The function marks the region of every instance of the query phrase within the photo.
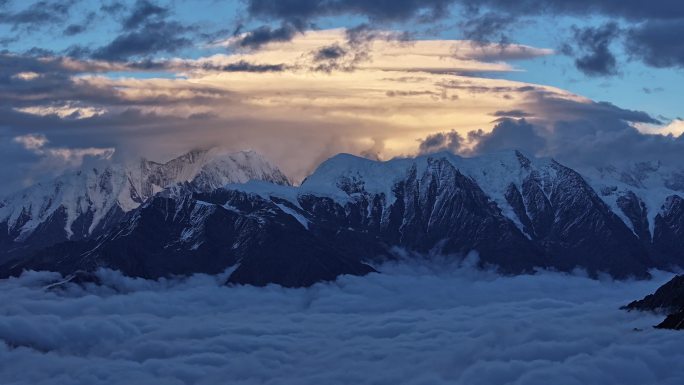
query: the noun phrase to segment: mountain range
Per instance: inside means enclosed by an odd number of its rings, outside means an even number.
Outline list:
[[[198,273],[217,273],[231,268],[229,283],[264,285],[272,283],[290,287],[306,286],[345,274],[364,274],[374,271],[373,265],[395,257],[400,249],[427,256],[459,258],[476,251],[481,266],[490,266],[505,274],[518,274],[544,268],[568,271],[583,269],[593,276],[608,274],[616,278],[647,277],[651,268],[671,269],[684,266],[684,172],[656,163],[640,163],[622,167],[603,167],[577,171],[551,159],[529,157],[515,150],[468,158],[445,152],[411,158],[401,158],[380,162],[341,153],[325,161],[298,186],[293,186],[282,172],[255,152],[229,153],[214,149],[192,151],[163,164],[144,160],[128,165],[111,165],[68,173],[50,182],[34,185],[0,201],[0,276],[18,275],[25,269],[58,271],[66,275],[105,267],[120,270],[127,275],[147,278]]]

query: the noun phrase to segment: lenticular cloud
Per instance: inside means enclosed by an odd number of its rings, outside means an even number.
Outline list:
[[[44,285],[58,277],[48,273],[29,273],[17,279],[0,281],[0,382],[4,384],[298,384],[632,384],[684,384],[684,333],[651,329],[661,316],[618,310],[621,305],[651,292],[670,277],[661,273],[653,281],[619,282],[544,272],[533,276],[503,277],[473,269],[398,264],[381,266],[382,273],[361,277],[343,277],[334,283],[320,284],[307,289],[228,287],[221,285],[224,277],[195,276],[184,280],[147,281],[122,277],[112,272],[100,272],[104,286],[82,288],[74,285],[46,292]]]

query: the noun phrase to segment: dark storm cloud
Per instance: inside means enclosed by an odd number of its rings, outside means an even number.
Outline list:
[[[159,53],[175,53],[193,44],[193,33],[197,30],[196,26],[188,25],[170,18],[171,12],[170,8],[160,5],[155,2],[147,0],[138,0],[127,9],[120,3],[105,4],[101,7],[102,11],[114,15],[121,15],[121,34],[102,47],[91,49],[87,47],[73,46],[69,54],[76,57],[82,57],[89,56],[96,59],[124,62],[134,57],[143,58],[152,56]],[[126,10],[127,14],[121,14]]]
[[[62,101],[79,100],[110,102],[115,99],[118,94],[115,90],[101,88],[91,84],[76,81],[71,77],[80,73],[105,71],[110,67],[102,66],[97,63],[81,63],[67,62],[65,58],[47,57],[38,58],[29,56],[7,55],[0,55],[0,106],[13,107],[22,107],[28,105],[40,105]],[[0,122],[7,122],[12,115],[12,111],[8,111],[0,118]],[[23,73],[33,73],[32,78],[24,79],[18,76]]]
[[[609,103],[602,102],[580,101],[561,98],[545,93],[533,92],[526,95],[526,101],[520,104],[520,108],[512,111],[499,111],[493,114],[499,117],[491,130],[486,128],[469,132],[465,139],[460,141],[460,146],[452,146],[451,151],[467,155],[480,155],[506,149],[517,149],[534,156],[548,156],[574,167],[595,167],[601,165],[643,161],[661,161],[674,167],[681,164],[681,155],[684,151],[684,137],[678,137],[646,134],[639,131],[634,127],[634,123],[651,124],[659,124],[658,120],[643,112],[623,109]],[[446,133],[439,133],[428,137],[421,141],[419,148],[420,154],[426,152],[425,148],[433,145],[440,149],[445,149]]]
[[[527,122],[535,126],[534,130],[527,128],[518,132],[519,137],[508,137],[501,140],[508,147],[519,146],[526,149],[526,142],[535,143],[531,148],[527,145],[530,154],[550,156],[575,167],[593,167],[601,165],[643,161],[659,161],[675,166],[681,164],[681,155],[684,151],[684,141],[682,137],[678,137],[646,134],[639,131],[632,125],[636,123],[655,124],[660,122],[643,112],[621,109],[609,103],[582,102],[543,96],[533,98],[523,108],[542,118],[532,118]],[[544,146],[539,148],[540,136],[544,141]],[[486,147],[478,146],[477,151],[485,151]]]
[[[627,34],[626,48],[629,54],[636,58],[640,59],[650,66],[657,67],[675,67],[684,68],[684,30],[684,18],[680,20],[654,21],[649,21],[629,30]]]
[[[347,31],[347,42],[343,45],[336,43],[319,48],[311,52],[312,60],[315,64],[311,68],[312,71],[325,72],[329,73],[333,71],[354,71],[361,62],[370,60],[370,42],[379,37],[374,32],[364,29],[364,33],[359,33]],[[391,37],[384,37],[389,40]]]
[[[140,26],[144,23],[153,18],[162,19],[168,16],[169,10],[166,8],[147,0],[137,0],[133,6],[128,16],[122,21],[122,27],[126,30],[134,29]]]
[[[283,23],[277,28],[272,28],[268,26],[262,26],[254,30],[248,32],[241,36],[236,45],[242,48],[258,49],[260,47],[271,42],[278,42],[289,41],[298,33],[303,31],[303,25],[298,25],[291,23]]]
[[[119,1],[111,1],[106,3],[105,3],[100,6],[100,10],[110,16],[117,16],[123,13],[126,9],[126,8],[125,4]]]
[[[522,17],[548,15],[564,15],[582,17],[589,15],[599,15],[615,19],[622,19],[629,25],[625,43],[625,47],[631,56],[639,59],[649,66],[658,67],[684,67],[684,49],[680,38],[684,32],[684,2],[677,0],[645,1],[637,0],[575,0],[571,1],[559,0],[540,1],[536,0],[509,1],[505,0],[465,0],[460,3],[466,4],[475,13],[480,10],[494,9],[508,16]],[[579,47],[576,58],[577,68],[586,74],[593,76],[613,75],[618,72],[616,56],[610,51],[610,42],[618,38],[618,28],[614,25],[606,25],[575,31],[573,40]]]
[[[412,20],[423,22],[433,21],[442,18],[448,14],[448,7],[454,0],[405,0],[383,1],[347,0],[247,0],[247,11],[251,17],[262,20],[279,20],[283,23],[279,28],[273,29],[268,26],[262,26],[255,30],[248,32],[239,45],[250,48],[257,48],[271,41],[287,41],[292,39],[296,33],[300,32],[316,18],[320,17],[347,14],[364,16],[373,22],[373,26],[365,23],[356,28],[352,28],[348,40],[352,44],[364,38],[374,38],[372,32],[376,23],[393,22],[401,22]]]
[[[176,52],[192,44],[192,39],[186,34],[193,29],[178,22],[172,21],[160,20],[146,23],[136,30],[123,33],[106,45],[95,50],[91,56],[96,59],[119,61],[125,61],[134,56],[147,56],[162,52]]]
[[[564,47],[563,52],[576,57],[575,62],[576,67],[587,76],[608,76],[618,74],[617,64],[617,60],[614,54],[611,50],[611,44],[620,36],[620,29],[616,23],[611,22],[599,27],[589,27],[585,28],[573,27],[574,39],[573,46],[567,45]]]
[[[475,131],[471,131],[468,135],[469,141],[476,143],[473,153],[481,154],[511,149],[517,149],[529,154],[536,154],[546,147],[546,139],[539,133],[540,129],[524,119],[519,119],[501,118],[491,131],[486,133],[481,130]]]
[[[463,36],[467,39],[482,43],[494,41],[504,44],[508,41],[507,30],[516,22],[516,18],[510,15],[493,12],[488,12],[482,15],[467,16],[465,21],[459,24],[462,30]]]
[[[361,48],[367,46],[367,44],[377,40],[383,40],[398,43],[409,43],[410,45],[411,36],[409,32],[394,32],[380,31],[372,25],[367,23],[363,23],[345,30],[345,34],[347,39],[347,44],[356,48]]]
[[[632,23],[626,47],[633,57],[643,60],[646,64],[656,67],[681,67],[684,62],[684,50],[679,38],[684,31],[684,2],[677,0],[665,0],[649,2],[638,0],[523,0],[519,1],[499,0],[433,0],[427,1],[411,0],[389,1],[339,0],[247,0],[247,10],[250,16],[259,19],[301,23],[321,17],[340,15],[355,15],[366,17],[374,26],[383,22],[432,21],[443,19],[451,13],[452,5],[459,6],[464,20],[460,24],[464,37],[480,42],[494,41],[505,44],[509,41],[507,30],[522,18],[545,16],[563,16],[584,17],[588,15],[599,15]],[[576,65],[579,70],[590,76],[614,75],[619,71],[616,57],[610,49],[610,44],[619,37],[617,23],[575,30],[570,43],[576,46],[574,51],[566,50],[575,53]],[[275,34],[282,40],[290,39],[294,34],[281,34]],[[632,25],[643,21],[644,25]]]
[[[456,0],[460,3],[472,9],[481,9],[491,8],[511,14],[524,16],[529,15],[541,15],[545,14],[558,15],[584,16],[592,14],[624,18],[628,20],[667,19],[676,19],[684,17],[684,3],[678,0],[645,1],[641,0],[523,0],[514,1],[505,0]]]
[[[105,63],[91,62],[79,62],[59,57],[37,57],[21,55],[0,54],[0,105],[9,108],[18,108],[26,106],[38,106],[67,101],[76,101],[83,100],[93,103],[111,103],[119,99],[119,92],[110,88],[104,88],[92,83],[75,80],[72,76],[84,73],[94,73],[112,70],[111,66]],[[11,109],[0,117],[0,123],[6,123],[13,113]],[[20,76],[28,73],[28,78]]]
[[[120,63],[116,63],[116,66],[104,68],[98,68],[92,65],[87,72],[96,72],[112,70],[145,72],[146,71],[175,73],[199,70],[221,72],[252,72],[256,73],[277,72],[281,72],[297,68],[283,63],[277,64],[258,64],[243,60],[223,65],[190,61],[176,61],[156,60],[147,58],[142,60],[131,61]],[[74,57],[83,57],[88,56],[85,54],[78,54],[74,55],[68,55]]]
[[[8,82],[13,75],[22,72],[27,72],[31,71],[40,73],[45,72],[59,71],[62,72],[67,70],[63,59],[59,58],[54,58],[47,60],[39,60],[38,58],[31,56],[20,55],[5,53],[0,53],[0,82]]]
[[[97,15],[95,12],[89,12],[86,16],[80,23],[74,23],[69,25],[64,29],[63,34],[66,36],[72,36],[80,34],[86,31],[92,24],[95,20]]]
[[[597,122],[620,121],[624,121],[636,123],[660,124],[661,122],[645,112],[620,108],[609,102],[599,102],[589,101],[581,102],[569,99],[559,98],[543,93],[531,93],[526,103],[523,103],[523,109],[532,113],[543,116],[554,117],[558,120],[566,120],[581,119],[592,120]]]
[[[464,141],[463,137],[458,133],[453,130],[448,132],[443,132],[430,135],[419,141],[419,155],[434,153],[442,151],[459,152]]]
[[[7,24],[11,25],[13,29],[25,28],[29,30],[63,22],[68,18],[70,10],[77,0],[44,0],[31,3],[26,7],[17,11],[3,10],[0,14],[0,24]]]
[[[118,140],[121,134],[119,128],[159,127],[168,126],[170,130],[184,124],[184,120],[176,116],[162,115],[146,112],[140,112],[140,108],[151,106],[157,107],[191,105],[210,105],[219,99],[226,103],[230,102],[232,94],[227,91],[208,86],[203,88],[188,88],[182,95],[150,94],[141,95],[132,100],[119,88],[106,84],[78,80],[72,77],[79,74],[106,71],[110,67],[98,67],[97,63],[79,62],[66,63],[64,59],[55,58],[51,59],[0,55],[0,127],[4,127],[15,136],[49,127],[51,138],[60,139],[61,135],[71,138],[64,143],[70,142],[86,145],[90,141],[100,142],[106,138],[110,143]],[[111,110],[105,114],[90,117],[78,115],[78,111],[72,116],[59,116],[55,114],[34,114],[21,111],[23,107],[40,108],[65,107],[104,107]],[[276,71],[280,68],[261,67],[238,62],[235,66],[219,69],[225,71]],[[33,77],[25,79],[17,77],[17,74],[31,72]],[[96,139],[93,135],[85,135],[99,132]]]
[[[253,16],[261,18],[271,18],[287,20],[306,20],[323,16],[332,16],[340,14],[348,14],[365,16],[374,21],[380,22],[393,21],[405,21],[411,19],[417,19],[425,21],[437,19],[448,15],[448,7],[455,1],[451,0],[404,0],[382,1],[350,0],[247,0],[248,12]]]
[[[493,113],[492,116],[498,117],[519,118],[523,118],[532,116],[533,115],[528,112],[527,112],[520,110],[511,110],[503,111],[505,110],[501,110]]]
[[[289,68],[289,67],[284,64],[255,64],[242,60],[235,63],[231,63],[226,65],[219,66],[215,66],[206,64],[201,66],[201,69],[206,70],[214,71],[233,72],[255,72],[259,73],[268,72],[280,72],[284,71]]]
[[[622,18],[632,21],[640,21],[654,19],[670,20],[684,18],[684,3],[678,0],[666,0],[647,2],[640,0],[524,0],[517,1],[503,0],[409,0],[383,1],[347,0],[247,0],[247,10],[251,16],[266,19],[295,20],[307,20],[323,16],[347,14],[364,16],[377,22],[388,21],[404,21],[412,19],[433,20],[448,16],[451,5],[459,5],[471,16],[483,15],[480,31],[486,35],[493,31],[494,27],[504,25],[514,17],[541,15],[566,15],[575,16],[598,15]]]
[[[63,32],[64,36],[73,36],[82,33],[87,29],[87,25],[85,24],[71,24],[65,28]]]
[[[331,45],[322,47],[315,52],[314,57],[314,61],[319,61],[342,58],[348,52],[337,43]]]
[[[68,47],[61,52],[64,56],[72,58],[81,59],[85,59],[89,57],[93,54],[93,49],[79,44],[75,44]],[[44,56],[50,56],[49,54]]]
[[[169,9],[147,0],[137,0],[121,23],[123,32],[108,44],[93,51],[92,57],[105,60],[124,61],[135,56],[147,56],[162,52],[175,52],[192,44],[192,39],[187,34],[195,29],[173,20],[168,20]],[[114,5],[111,12],[121,12]]]
[[[591,168],[601,165],[654,161],[677,167],[681,165],[681,155],[684,151],[684,140],[680,137],[645,134],[640,132],[632,126],[624,122],[617,121],[600,123],[588,120],[555,121],[552,135],[548,138],[550,151],[559,161],[565,161],[579,167]]]

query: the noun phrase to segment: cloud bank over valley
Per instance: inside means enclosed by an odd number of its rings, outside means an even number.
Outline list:
[[[285,289],[278,287],[222,286],[224,277],[195,276],[182,280],[146,281],[122,277],[114,272],[100,272],[104,287],[70,285],[47,291],[43,287],[58,277],[50,273],[28,273],[19,278],[0,282],[0,298],[5,305],[0,313],[0,382],[42,384],[263,384],[550,384],[682,384],[683,334],[651,328],[662,316],[618,310],[621,306],[652,291],[671,276],[660,272],[650,281],[591,280],[585,277],[546,272],[509,278],[467,267],[402,264],[380,266],[382,273],[361,277],[346,276],[333,283],[316,285],[307,289]]]

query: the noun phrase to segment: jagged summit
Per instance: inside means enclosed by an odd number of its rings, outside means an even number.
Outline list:
[[[127,165],[119,164],[107,164],[99,168],[87,168],[68,172],[50,181],[40,183],[8,196],[0,201],[0,243],[23,243],[32,239],[40,244],[51,243],[60,239],[79,239],[90,235],[118,220],[126,213],[135,209],[155,194],[178,183],[186,183],[196,191],[209,191],[230,183],[242,183],[252,180],[260,180],[283,185],[290,185],[286,176],[262,156],[253,151],[230,152],[217,148],[190,151],[163,164],[143,159]]]
[[[142,159],[138,169],[131,167],[131,173],[137,183],[136,187],[144,197],[149,197],[167,187],[176,183],[188,182],[203,192],[218,188],[230,183],[243,183],[253,180],[260,180],[283,185],[290,185],[288,178],[276,167],[271,164],[264,156],[252,150],[236,152],[232,152],[219,148],[212,148],[208,149],[196,149],[164,163],[160,163]]]
[[[429,170],[429,164],[440,159],[446,161],[465,175],[475,180],[482,189],[497,203],[505,209],[508,205],[504,195],[511,184],[521,187],[523,180],[532,173],[550,176],[554,171],[556,163],[552,159],[542,158],[530,158],[515,149],[474,157],[463,157],[446,151],[410,158],[397,158],[386,161],[376,161],[349,154],[338,154],[325,161],[308,177],[303,182],[300,189],[302,193],[309,192],[324,194],[336,199],[346,199],[351,195],[364,192],[370,194],[384,194],[390,204],[395,197],[393,187],[396,181],[403,179],[414,170],[420,176]]]
[[[514,274],[545,267],[568,271],[581,267],[594,275],[605,272],[619,278],[648,276],[649,269],[684,265],[684,198],[651,174],[664,169],[640,168],[640,188],[606,172],[600,178],[579,172],[552,159],[529,157],[518,151],[505,151],[474,157],[462,157],[446,152],[386,161],[376,161],[342,153],[323,162],[300,186],[291,186],[280,172],[255,152],[225,153],[200,149],[163,163],[142,160],[134,169],[124,168],[107,179],[101,171],[86,179],[87,185],[106,192],[101,201],[118,203],[91,205],[92,197],[68,200],[88,203],[72,223],[72,243],[64,243],[68,215],[41,222],[33,233],[43,236],[18,238],[16,231],[35,217],[22,214],[23,206],[13,212],[12,222],[0,223],[8,236],[0,241],[4,258],[12,257],[25,244],[34,248],[27,258],[9,264],[0,262],[0,274],[15,274],[23,269],[57,269],[63,272],[107,266],[135,276],[156,277],[172,274],[215,273],[236,265],[232,283],[306,285],[347,273],[359,274],[370,270],[364,263],[382,261],[398,247],[426,255],[463,256],[476,250],[483,265],[497,266],[502,272]],[[101,208],[113,208],[93,226]],[[103,178],[118,188],[104,188]],[[40,198],[30,209],[42,206]],[[124,198],[129,204],[128,212],[123,208]],[[95,230],[77,232],[82,227]],[[45,234],[64,234],[49,238]]]

